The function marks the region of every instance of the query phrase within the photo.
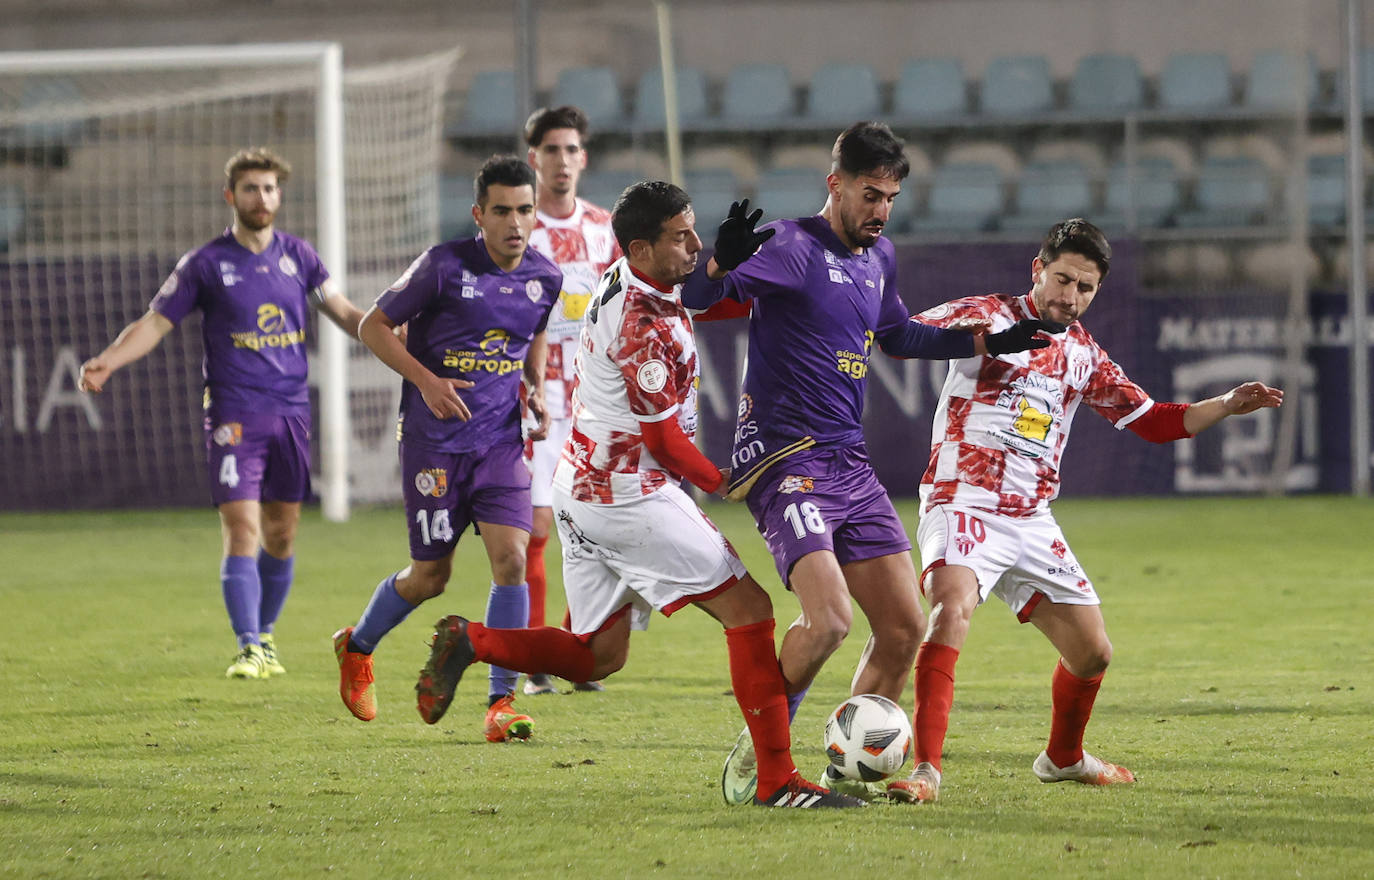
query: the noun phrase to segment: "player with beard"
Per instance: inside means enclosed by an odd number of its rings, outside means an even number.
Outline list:
[[[293,581],[295,537],[302,503],[310,494],[310,403],[307,385],[306,324],[310,303],[354,338],[363,314],[344,297],[308,242],[274,229],[290,165],[267,149],[249,148],[228,160],[223,195],[235,215],[226,233],[182,257],[142,317],[128,325],[108,348],[82,365],[82,390],[99,393],[114,371],[147,355],[193,309],[203,313],[205,437],[212,501],[218,507],[224,541],[220,577],[223,596],[239,651],[226,673],[230,678],[261,679],[285,673],[272,633]]]
[[[859,122],[840,134],[833,147],[827,201],[817,216],[773,222],[755,232],[761,210],[749,215],[747,203],[734,205],[720,228],[713,259],[687,283],[683,298],[688,307],[701,311],[729,299],[751,306],[748,353],[732,458],[731,499],[744,498],[775,560],[777,572],[801,604],[801,615],[786,632],[779,653],[793,717],[818,670],[849,634],[854,601],[868,618],[872,633],[853,678],[852,693],[877,693],[897,702],[904,690],[925,625],[906,531],[865,453],[861,421],[868,366],[874,344],[890,356],[947,359],[1049,346],[1035,334],[1051,325],[1027,318],[996,335],[976,335],[988,322],[971,320],[944,330],[912,321],[898,295],[895,250],[882,233],[909,167],[901,141],[882,123]],[[747,803],[755,787],[754,749],[746,729],[727,762],[721,785],[727,803]],[[871,798],[883,791],[865,783],[850,783],[827,770],[821,784]]]

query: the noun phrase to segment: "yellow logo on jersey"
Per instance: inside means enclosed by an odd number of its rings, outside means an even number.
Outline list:
[[[1048,413],[1037,411],[1023,396],[1018,403],[1019,416],[1013,421],[1013,427],[1016,432],[1026,438],[1045,442],[1053,417]]]
[[[276,304],[267,303],[260,306],[257,311],[257,327],[264,333],[276,333],[285,328],[285,316],[282,311]]]
[[[565,317],[571,320],[581,320],[584,316],[591,299],[591,293],[574,294],[565,290],[560,293],[559,300],[560,306]]]
[[[510,339],[509,333],[501,329],[491,329],[486,332],[480,345],[481,352],[489,356],[494,356],[505,352]]]

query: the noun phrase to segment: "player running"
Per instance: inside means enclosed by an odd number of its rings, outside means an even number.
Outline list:
[[[81,366],[80,388],[98,394],[114,371],[147,355],[190,311],[202,311],[205,440],[212,501],[218,509],[224,541],[219,583],[239,650],[225,675],[233,679],[262,679],[286,673],[272,633],[294,580],[294,544],[302,503],[309,495],[311,409],[307,381],[306,328],[309,303],[354,338],[363,313],[346,299],[308,242],[275,229],[274,222],[291,168],[286,161],[263,147],[237,152],[226,164],[223,197],[235,214],[224,234],[182,257],[142,317],[128,325],[106,349]]]
[[[1094,587],[1069,548],[1048,506],[1058,493],[1060,463],[1074,415],[1081,403],[1153,443],[1188,438],[1228,417],[1282,404],[1283,392],[1254,380],[1219,396],[1190,404],[1158,403],[1128,378],[1080,323],[1110,269],[1111,248],[1101,231],[1083,219],[1070,219],[1053,226],[1031,265],[1032,288],[1028,294],[974,296],[938,306],[917,317],[940,327],[971,318],[991,321],[994,329],[1035,317],[1066,325],[1046,348],[1023,353],[978,356],[954,361],[943,388],[934,420],[930,461],[921,483],[922,514],[916,535],[923,563],[922,586],[931,608],[929,629],[917,655],[914,722],[916,767],[908,779],[889,784],[889,796],[911,802],[933,802],[939,797],[942,752],[953,696],[954,668],[975,608],[993,593],[1005,602],[1022,622],[1033,623],[1061,653],[1052,678],[1052,716],[1048,744],[1033,762],[1032,771],[1043,782],[1072,781],[1096,785],[1132,783],[1135,776],[1126,768],[1100,760],[1082,749],[1084,731],[1112,651]]]
[[[827,201],[817,216],[773,222],[753,233],[761,211],[748,215],[747,204],[734,206],[720,230],[713,259],[686,285],[684,303],[700,310],[727,298],[751,305],[748,351],[732,459],[731,498],[744,498],[772,554],[781,580],[796,594],[802,613],[786,632],[779,653],[793,717],[819,669],[850,632],[853,600],[866,615],[872,632],[853,680],[852,693],[876,693],[898,702],[905,688],[924,625],[906,530],[868,461],[861,422],[868,367],[875,346],[893,357],[953,358],[1049,345],[1034,335],[1047,325],[1032,317],[988,337],[963,331],[986,329],[986,322],[965,322],[950,330],[914,322],[899,297],[894,247],[881,235],[910,166],[901,143],[884,124],[861,121],[840,134],[832,152]],[[753,777],[753,749],[746,729],[727,761],[722,786],[727,803],[743,803]],[[827,772],[821,783],[872,797],[883,790]]]
[[[542,437],[548,422],[542,386],[545,367],[545,324],[563,283],[555,264],[527,247],[534,220],[534,171],[516,156],[490,158],[476,175],[474,215],[480,235],[431,247],[379,298],[361,322],[361,339],[385,363],[404,378],[400,411],[399,452],[410,543],[411,565],[382,580],[357,625],[334,633],[342,699],[352,715],[367,722],[376,716],[371,655],[380,640],[420,603],[442,593],[449,579],[456,542],[471,523],[476,525],[488,557],[492,578],[486,616],[490,627],[524,627],[528,619],[528,595],[524,577],[526,546],[530,529],[530,475],[523,458],[519,389],[522,377],[528,386],[528,406],[539,425],[530,436]],[[504,671],[491,679],[485,727],[488,741],[529,737],[533,721],[512,707],[517,673]],[[393,331],[407,324],[407,341],[403,344]]]
[[[577,196],[578,181],[586,165],[587,116],[578,107],[538,108],[527,120],[523,133],[528,147],[527,161],[536,171],[536,223],[529,245],[555,262],[563,273],[563,286],[546,327],[548,355],[544,387],[550,425],[546,439],[527,443],[526,453],[532,472],[531,491],[533,522],[527,553],[526,576],[529,587],[529,627],[545,625],[546,585],[544,552],[552,524],[552,480],[561,450],[571,430],[573,365],[581,326],[590,298],[603,271],[622,254],[611,229],[610,212]],[[530,674],[523,688],[527,695],[558,693],[549,675],[543,671]],[[574,691],[601,691],[601,682],[574,682]]]
[[[730,544],[678,484],[683,477],[707,493],[720,493],[727,478],[692,443],[697,417],[698,363],[691,322],[680,300],[680,284],[694,269],[701,249],[688,194],[670,183],[638,183],[622,193],[613,210],[613,228],[626,256],[611,266],[597,289],[579,340],[572,433],[554,475],[554,507],[563,553],[563,572],[571,616],[571,633],[551,626],[517,631],[491,629],[453,615],[438,622],[429,659],[417,683],[418,709],[427,723],[441,719],[467,666],[476,660],[524,670],[546,670],[570,680],[596,680],[624,667],[632,629],[646,629],[653,608],[667,616],[694,603],[725,627],[733,691],[757,748],[758,785],[749,798],[757,805],[802,808],[864,806],[863,801],[823,789],[801,778],[792,761],[784,684],[773,642],[774,622],[769,597],[749,575]]]

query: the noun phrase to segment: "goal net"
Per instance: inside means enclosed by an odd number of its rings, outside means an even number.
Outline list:
[[[442,97],[455,52],[352,71],[330,81],[318,56],[339,51],[331,44],[285,44],[281,46],[0,55],[0,484],[0,509],[198,505],[209,499],[201,430],[201,345],[199,315],[191,315],[146,358],[118,372],[100,397],[77,392],[78,367],[141,314],[181,255],[220,234],[232,217],[221,196],[225,160],[240,147],[269,146],[293,164],[277,227],[313,242],[354,303],[364,307],[437,237]],[[346,515],[348,500],[373,501],[399,496],[393,425],[400,381],[359,345],[317,317],[308,333],[315,414],[315,477],[330,516]],[[336,463],[347,460],[347,476],[329,474],[330,447]]]

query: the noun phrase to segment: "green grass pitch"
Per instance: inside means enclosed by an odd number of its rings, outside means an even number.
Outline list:
[[[363,510],[342,526],[308,513],[299,538],[296,588],[276,632],[289,675],[261,683],[223,678],[234,647],[218,590],[218,522],[207,510],[0,516],[0,876],[20,878],[423,877],[483,878],[742,877],[1374,877],[1374,506],[1354,498],[1066,500],[1055,507],[1067,536],[1100,591],[1116,652],[1088,732],[1088,749],[1137,772],[1138,785],[1109,789],[1038,783],[1028,768],[1047,736],[1052,648],[995,601],[979,610],[959,667],[940,803],[824,813],[724,807],[718,792],[720,765],[741,724],[729,687],[723,636],[708,616],[689,609],[634,636],[629,665],[600,693],[519,699],[538,725],[530,743],[491,745],[481,735],[485,670],[470,673],[443,723],[426,727],[413,709],[413,685],[432,623],[445,612],[481,616],[489,577],[478,540],[461,543],[450,592],[417,611],[377,652],[379,719],[367,725],[354,721],[340,704],[330,633],[355,621],[379,579],[404,564],[404,517],[397,509]],[[811,777],[821,769],[823,715],[843,698],[867,630],[858,619],[854,631],[813,688],[793,728],[798,765]],[[781,629],[796,615],[742,506],[710,508],[772,595]],[[551,547],[550,618],[562,615],[555,548]],[[903,517],[914,528],[914,504],[902,503]]]

